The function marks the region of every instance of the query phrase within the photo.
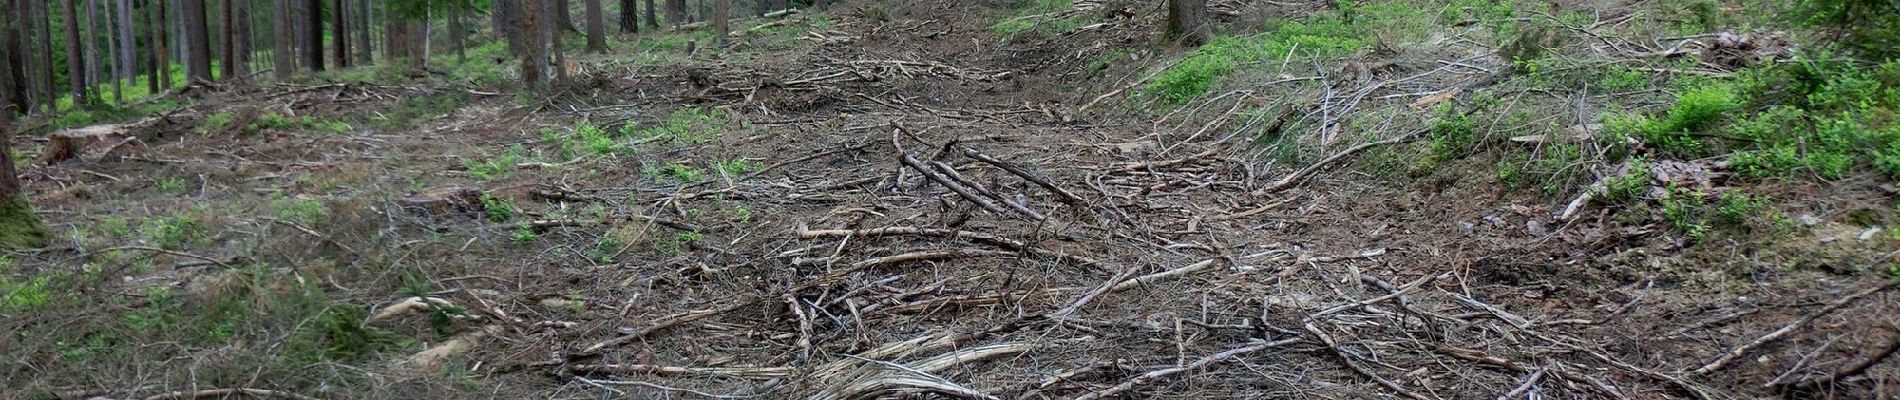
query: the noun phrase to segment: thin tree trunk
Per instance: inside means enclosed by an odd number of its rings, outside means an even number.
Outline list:
[[[293,31],[291,23],[289,0],[273,0],[273,28],[272,37],[273,41],[272,58],[274,69],[274,74],[280,81],[291,77],[296,67],[292,55]]]
[[[468,34],[466,26],[465,16],[466,10],[459,6],[454,6],[449,9],[448,23],[449,35],[456,54],[458,64],[466,64],[466,37]]]
[[[606,53],[605,30],[605,21],[601,4],[601,0],[584,0],[586,9],[587,27],[587,46],[588,50],[596,53]]]
[[[714,36],[717,47],[723,51],[728,47],[728,37],[730,32],[729,25],[731,6],[731,0],[716,0],[714,6],[713,16],[714,24]]]
[[[219,0],[220,17],[219,15],[220,25],[219,29],[220,33],[219,69],[220,79],[230,80],[236,77],[238,65],[237,58],[235,57],[237,40],[235,18],[235,0]]]
[[[508,43],[511,53],[518,56],[525,54],[526,48],[521,32],[521,16],[522,2],[515,0],[504,0],[493,4],[494,8],[491,12],[493,18],[492,23],[494,31]]]
[[[518,5],[514,10],[515,22],[521,35],[521,49],[520,54],[522,58],[521,73],[524,86],[533,87],[541,87],[546,69],[546,60],[544,56],[543,35],[538,21],[543,0],[512,0]]]
[[[6,120],[17,114],[24,114],[29,108],[25,85],[25,76],[23,72],[25,65],[22,61],[25,55],[21,47],[23,32],[21,25],[26,19],[17,9],[16,4],[1,0],[0,1],[0,21],[0,121]]]
[[[52,39],[52,6],[50,2],[32,2],[40,5],[36,8],[37,14],[34,18],[38,24],[39,39],[40,43],[38,50],[41,59],[39,65],[42,69],[44,80],[39,84],[41,93],[40,99],[44,104],[43,113],[50,114],[58,112],[57,103],[58,96],[55,75],[57,67],[52,56],[55,50]]]
[[[111,81],[112,86],[114,104],[123,104],[124,100],[121,69],[123,64],[118,47],[119,41],[119,33],[122,29],[118,24],[116,1],[108,0],[107,8],[102,13],[108,17],[102,20],[105,29],[99,32],[106,37],[106,45],[104,49],[109,67],[102,71],[103,79]]]
[[[204,0],[183,0],[181,11],[183,15],[185,33],[187,74],[192,81],[209,81],[213,80],[210,62],[210,46],[209,33],[207,29]]]
[[[101,36],[106,36],[103,21],[100,17],[98,0],[86,0],[86,39],[85,48],[87,61],[86,80],[88,93],[92,96],[88,100],[96,102],[102,101],[103,94],[100,82],[104,82],[106,67],[105,59],[101,55]]]
[[[331,12],[332,16],[331,28],[334,33],[332,38],[334,49],[333,59],[338,68],[346,68],[350,67],[351,60],[349,48],[349,28],[348,19],[349,13],[348,0],[335,0],[333,8]]]
[[[137,61],[135,25],[133,15],[132,0],[116,0],[118,27],[119,60],[115,63],[119,66],[119,79],[115,79],[115,86],[136,78],[135,66],[139,64]]]
[[[639,29],[639,4],[638,0],[619,0],[618,24],[622,33],[638,33]]]
[[[85,78],[87,73],[82,40],[80,34],[80,25],[75,0],[65,0],[63,3],[66,26],[65,37],[67,48],[67,66],[69,89],[75,108],[86,104],[87,83]]]
[[[572,32],[580,32],[572,18],[570,3],[568,0],[554,0],[552,13],[558,18],[557,32],[565,31]]]
[[[313,72],[321,72],[325,70],[325,62],[323,52],[323,29],[322,0],[309,0],[305,1],[306,8],[305,23],[309,31],[304,48],[305,63]]]
[[[552,55],[551,75],[558,82],[566,79],[566,65],[564,39],[563,25],[553,23],[555,19],[559,18],[559,14],[565,14],[564,10],[557,11],[556,6],[566,2],[563,0],[544,1],[544,12],[540,20],[547,45],[547,49]]]
[[[645,5],[644,16],[648,27],[657,31],[660,27],[659,21],[657,17],[656,4],[656,0],[644,0]]]
[[[354,14],[360,16],[359,21],[352,31],[355,36],[356,50],[356,65],[365,66],[373,64],[373,55],[374,47],[371,35],[374,25],[374,5],[368,0],[360,0],[357,7],[351,9]]]
[[[231,0],[237,3],[234,8],[235,16],[231,19],[236,26],[234,29],[235,37],[228,62],[234,63],[232,78],[239,81],[244,81],[251,70],[251,47],[250,42],[253,37],[251,29],[251,17],[249,0]]]
[[[164,41],[162,37],[163,25],[159,10],[163,8],[162,1],[152,1],[147,4],[148,11],[144,14],[147,20],[149,51],[147,55],[147,89],[148,93],[156,94],[161,90],[160,79],[166,72],[161,64]]]

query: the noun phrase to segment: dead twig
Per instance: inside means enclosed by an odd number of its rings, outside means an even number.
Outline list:
[[[1826,376],[1814,378],[1790,384],[1770,383],[1768,386],[1782,393],[1807,392],[1815,391],[1832,385],[1844,379],[1863,374],[1872,367],[1879,364],[1900,351],[1900,332],[1894,332],[1894,336],[1885,346],[1872,352],[1870,356],[1856,363],[1840,369]]]
[[[1076,397],[1070,400],[1095,400],[1113,398],[1138,386],[1145,385],[1164,378],[1202,369],[1211,364],[1231,359],[1248,354],[1301,342],[1300,338],[1289,338],[1274,341],[1262,342],[1206,356],[1184,365],[1156,370],[1147,372],[1129,379],[1115,386],[1099,391],[1091,392]]]
[[[1816,319],[1848,305],[1859,299],[1900,285],[1900,280],[1864,290],[1842,298],[1796,321],[1722,354],[1721,356],[1698,368],[1684,372],[1688,376],[1697,376],[1720,370],[1736,359],[1741,357],[1761,346],[1780,339],[1790,334]]]
[[[271,397],[301,400],[318,400],[317,398],[288,392],[261,389],[239,388],[228,388],[224,389],[212,389],[192,391],[176,391],[147,397],[143,400],[178,400],[204,398],[238,396]]]
[[[1408,142],[1416,139],[1429,130],[1421,129],[1389,139],[1357,145],[1329,156],[1254,192],[1254,196],[1262,196],[1279,191],[1299,183],[1312,174],[1338,160],[1358,152],[1374,147]]]
[[[1081,206],[1087,204],[1082,198],[1070,192],[1040,176],[1009,163],[995,158],[964,145],[961,150],[964,155],[977,160],[994,166],[1044,188],[1057,195],[1066,203],[1072,206]]]
[[[1038,221],[1042,220],[1039,215],[1018,213],[1009,211],[1003,208],[990,199],[980,196],[971,189],[955,181],[951,178],[925,165],[913,155],[907,153],[902,156],[901,161],[906,165],[917,171],[932,181],[944,186],[965,199],[976,204],[986,210],[999,215],[1021,215],[1031,220]]]
[[[1315,336],[1337,356],[1344,365],[1360,375],[1372,380],[1391,391],[1396,392],[1408,398],[1416,400],[1432,400],[1432,398],[1406,389],[1396,383],[1377,375],[1355,362],[1352,358],[1344,349],[1340,348],[1336,341],[1309,321],[1304,326],[1305,330]]]

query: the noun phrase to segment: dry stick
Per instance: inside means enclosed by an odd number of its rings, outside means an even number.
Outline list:
[[[1365,377],[1374,381],[1387,389],[1398,393],[1408,398],[1416,400],[1432,400],[1432,398],[1408,390],[1391,381],[1377,375],[1361,366],[1352,360],[1351,356],[1341,349],[1333,338],[1320,330],[1312,322],[1304,323],[1304,328],[1323,342],[1348,368]]]
[[[902,162],[926,177],[949,189],[969,201],[997,215],[1019,215],[1002,208],[989,199],[980,196],[948,177],[928,167],[909,153],[905,153],[902,158]]]
[[[1721,356],[1697,369],[1685,372],[1689,376],[1697,376],[1718,370],[1725,367],[1729,363],[1745,355],[1754,349],[1773,341],[1780,339],[1820,317],[1845,306],[1859,299],[1900,285],[1900,281],[1890,283],[1867,289],[1835,301],[1819,310],[1781,328],[1725,353]]]
[[[238,395],[261,397],[275,397],[299,400],[319,400],[313,397],[287,392],[260,389],[238,388],[212,389],[187,392],[183,391],[176,391],[147,397],[143,400],[178,400],[215,397],[226,397]]]
[[[1539,383],[1547,370],[1539,369],[1526,378],[1523,383],[1511,391],[1499,397],[1498,400],[1508,400],[1517,398],[1525,394]]]
[[[954,259],[959,258],[992,257],[1003,257],[1017,255],[1017,252],[969,249],[958,249],[954,250],[943,250],[919,251],[868,259],[854,263],[851,267],[858,268],[888,264],[916,261]]]
[[[1875,351],[1873,355],[1860,362],[1838,370],[1828,376],[1811,379],[1792,384],[1781,384],[1771,383],[1768,385],[1775,388],[1781,392],[1807,392],[1817,390],[1844,379],[1862,374],[1872,367],[1880,363],[1900,351],[1900,332],[1895,332],[1896,336],[1884,347]]]
[[[218,260],[203,256],[151,247],[143,246],[122,246],[92,251],[87,254],[95,254],[114,251],[129,250],[138,250],[196,259],[212,263],[227,268],[232,268],[232,266],[224,261]]]
[[[1101,391],[1091,392],[1074,398],[1071,400],[1096,400],[1114,397],[1122,393],[1163,378],[1201,369],[1211,364],[1223,361],[1247,354],[1300,342],[1300,338],[1290,338],[1275,341],[1259,343],[1214,354],[1196,360],[1185,365],[1155,370],[1136,376],[1117,385]]]
[[[1073,206],[1082,206],[1086,204],[1085,200],[1061,187],[1054,184],[1038,175],[1023,169],[1017,166],[995,158],[966,146],[961,146],[961,152],[966,156],[991,165],[1022,178],[1056,194],[1066,203]]]
[[[568,367],[567,371],[574,373],[621,374],[648,374],[665,376],[672,375],[690,375],[731,377],[757,379],[769,379],[790,376],[796,369],[789,367],[686,367],[634,364],[579,364]]]
[[[1354,153],[1378,146],[1402,143],[1414,140],[1428,130],[1421,129],[1393,138],[1380,141],[1361,144],[1329,156],[1261,189],[1255,191],[1254,195],[1259,196],[1279,191],[1298,183],[1325,166]]]
[[[979,184],[964,177],[952,167],[940,162],[933,161],[929,164],[940,173],[979,194],[998,201],[1010,209],[1039,221],[1046,220],[1046,217],[1022,204],[1005,199]]]
[[[1411,282],[1385,295],[1349,304],[1332,307],[1312,314],[1305,318],[1310,321],[1319,317],[1347,310],[1374,304],[1388,300],[1397,299],[1402,297],[1426,283],[1430,282],[1443,275],[1443,273],[1435,273]]]
[[[639,331],[598,343],[580,351],[569,354],[568,359],[572,359],[596,355],[606,350],[637,341],[649,335],[674,326],[703,319],[710,316],[737,310],[757,303],[759,300],[755,298],[748,298],[718,308],[692,311],[660,318],[651,325]]]
[[[1079,116],[1085,113],[1091,108],[1108,98],[1118,95],[1147,81],[1170,69],[1175,64],[1180,62],[1180,60],[1176,60],[1156,70],[1152,73],[1127,85],[1105,94],[1100,95],[1084,105],[1071,112],[1069,116]]]
[[[854,237],[859,238],[869,238],[885,236],[904,236],[908,235],[925,236],[950,237],[984,243],[1004,248],[1062,260],[1070,260],[1089,267],[1098,267],[1100,262],[1088,257],[1078,256],[1031,246],[1020,241],[983,233],[937,228],[897,227],[884,227],[853,230],[801,230],[798,234],[801,239],[834,238]]]

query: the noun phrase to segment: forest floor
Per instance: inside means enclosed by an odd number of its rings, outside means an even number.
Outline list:
[[[1522,9],[1487,1],[1411,1],[1333,8],[1316,4],[1211,0],[1222,36],[1195,50],[1160,40],[1157,2],[927,1],[846,5],[781,20],[743,19],[731,50],[716,52],[703,32],[622,38],[607,55],[570,51],[580,69],[542,93],[506,89],[513,63],[496,44],[423,72],[378,67],[283,83],[197,88],[95,148],[49,163],[47,140],[15,140],[32,203],[61,239],[46,250],[12,255],[0,264],[0,398],[184,398],[233,387],[320,398],[1705,398],[1892,398],[1900,395],[1900,363],[1886,359],[1900,343],[1896,210],[1892,178],[1856,152],[1840,167],[1818,160],[1822,144],[1805,143],[1794,167],[1760,160],[1779,154],[1765,140],[1726,142],[1690,125],[1774,126],[1752,99],[1699,116],[1693,94],[1748,95],[1754,68],[1791,57],[1785,41],[1732,13],[1672,14],[1670,3]],[[1884,66],[1869,75],[1869,108],[1900,105]]]

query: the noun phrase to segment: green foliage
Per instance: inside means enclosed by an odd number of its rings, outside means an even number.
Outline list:
[[[714,162],[712,166],[714,170],[725,176],[735,177],[762,168],[763,165],[755,161],[743,159],[723,159]]]
[[[1900,107],[1900,61],[1890,61],[1872,69],[1851,61],[1834,59],[1823,53],[1800,56],[1795,63],[1751,69],[1734,79],[1733,86],[1749,91],[1754,107],[1764,111],[1736,120],[1716,131],[1733,136],[1735,148],[1729,159],[1731,167],[1741,176],[1753,179],[1811,177],[1833,180],[1852,175],[1856,168],[1867,168],[1893,178],[1900,178],[1900,137],[1900,124],[1895,123],[1896,109]]]
[[[1438,120],[1431,129],[1429,147],[1433,161],[1440,162],[1452,160],[1470,152],[1477,142],[1477,135],[1475,123],[1467,116],[1452,111],[1448,108],[1443,112],[1446,116]]]
[[[1828,33],[1838,44],[1859,52],[1872,59],[1893,59],[1900,56],[1900,3],[1886,0],[1806,0],[1791,2],[1793,8],[1786,14],[1786,18],[1796,23],[1816,28]]]
[[[534,231],[532,227],[526,224],[521,224],[514,229],[511,236],[512,240],[523,243],[533,242],[538,238],[538,234]]]
[[[481,199],[486,215],[491,222],[504,223],[513,219],[516,213],[515,202],[514,198],[508,198],[494,197],[483,193]]]
[[[1199,48],[1149,82],[1145,90],[1172,104],[1181,104],[1204,93],[1242,65],[1273,63],[1292,58],[1334,58],[1352,54],[1373,44],[1376,38],[1389,36],[1404,40],[1414,40],[1426,34],[1422,25],[1426,20],[1422,10],[1400,3],[1381,3],[1361,5],[1343,5],[1340,10],[1320,13],[1302,20],[1271,21],[1264,34],[1251,37],[1222,36]]]
[[[221,133],[227,129],[232,124],[235,117],[230,111],[222,111],[209,115],[204,123],[200,128],[200,132],[206,134],[216,134]]]
[[[701,181],[704,177],[705,171],[694,167],[679,163],[670,163],[661,167],[655,168],[649,168],[643,172],[648,176],[670,180],[679,183],[691,183]]]
[[[473,178],[483,181],[507,177],[520,160],[525,150],[518,145],[509,148],[499,155],[488,159],[462,159],[461,163]]]
[[[376,113],[372,121],[381,129],[393,131],[408,129],[420,121],[441,116],[460,108],[469,100],[466,93],[458,91],[444,91],[437,94],[408,98],[396,105],[394,109],[384,113]]]
[[[210,237],[203,231],[201,222],[192,215],[181,213],[175,213],[147,219],[140,224],[138,230],[143,237],[152,243],[162,248],[173,250],[180,250],[189,245],[209,245]]]
[[[53,297],[52,291],[49,287],[51,283],[51,277],[44,275],[35,276],[22,281],[14,281],[0,274],[0,313],[35,310],[49,303]],[[0,273],[7,273],[12,264],[11,258],[0,257]]]
[[[319,199],[307,197],[275,199],[271,204],[277,218],[295,222],[306,225],[315,225],[321,222],[329,213],[328,207]]]
[[[1651,174],[1647,162],[1641,159],[1635,159],[1628,162],[1629,168],[1623,174],[1605,179],[1605,188],[1596,197],[1606,203],[1615,204],[1633,202],[1648,191]]]
[[[185,193],[188,189],[187,183],[184,179],[176,177],[161,178],[155,182],[156,187],[162,192],[172,194],[180,194]]]
[[[643,139],[664,138],[663,140],[681,143],[701,143],[716,137],[724,132],[725,113],[721,110],[695,107],[688,107],[674,111],[664,120],[657,124],[644,128],[631,124],[620,127],[622,135]]]
[[[1712,229],[1707,219],[1703,193],[1682,190],[1672,187],[1658,200],[1662,207],[1662,215],[1664,222],[1677,231],[1684,233],[1690,240],[1698,242],[1704,240]]]
[[[1093,21],[1095,15],[1089,14],[1063,13],[1072,8],[1072,0],[1026,0],[1019,11],[1014,15],[991,25],[991,30],[999,40],[1010,41],[1029,33],[1046,33],[1050,34],[1067,32]]]

